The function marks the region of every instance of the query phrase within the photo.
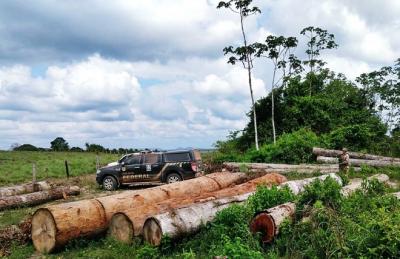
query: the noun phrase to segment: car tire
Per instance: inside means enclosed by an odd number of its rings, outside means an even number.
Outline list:
[[[111,176],[108,176],[104,177],[102,186],[103,184],[103,189],[107,191],[111,191],[116,190],[118,186],[117,182],[115,178]]]
[[[180,175],[176,173],[171,173],[167,175],[166,179],[166,183],[168,184],[177,182],[182,181],[182,179]]]

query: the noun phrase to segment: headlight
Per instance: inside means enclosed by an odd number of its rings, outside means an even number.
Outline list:
[[[96,174],[99,174],[101,172],[99,168],[96,172]]]

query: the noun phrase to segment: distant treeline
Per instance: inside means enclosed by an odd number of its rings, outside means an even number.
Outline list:
[[[14,151],[50,151],[65,152],[69,151],[74,152],[97,152],[106,153],[119,154],[139,152],[141,150],[134,148],[106,148],[99,144],[95,144],[85,143],[85,149],[78,147],[72,147],[70,148],[68,143],[65,139],[61,137],[57,137],[57,138],[50,142],[52,148],[47,148],[37,147],[31,144],[24,144],[20,145],[16,143],[12,145],[10,149]]]

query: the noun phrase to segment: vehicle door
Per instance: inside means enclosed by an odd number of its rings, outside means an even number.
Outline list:
[[[143,155],[142,166],[141,166],[144,177],[149,179],[150,180],[156,180],[155,178],[159,177],[158,174],[161,170],[162,166],[161,161],[161,154],[148,153]]]
[[[122,174],[123,182],[126,183],[132,182],[136,181],[138,177],[136,176],[141,174],[141,162],[142,156],[140,155],[131,155],[124,160],[124,164],[122,167]]]

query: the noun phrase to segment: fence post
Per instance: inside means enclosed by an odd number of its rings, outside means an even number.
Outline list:
[[[96,170],[98,170],[100,166],[99,157],[97,153],[96,155]]]
[[[34,162],[32,165],[32,186],[34,191],[36,191],[36,165]]]
[[[69,178],[69,169],[67,160],[65,160],[65,167],[67,178]]]

